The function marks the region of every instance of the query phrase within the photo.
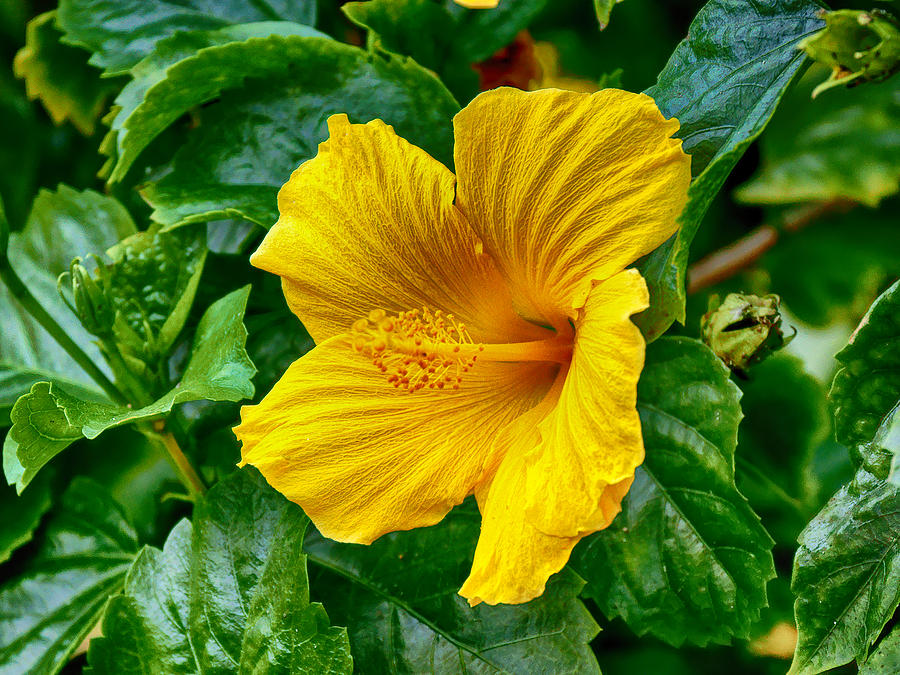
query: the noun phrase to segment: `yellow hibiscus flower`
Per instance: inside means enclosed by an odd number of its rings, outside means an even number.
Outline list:
[[[590,95],[551,89],[529,92],[503,87],[480,95],[454,118],[456,175],[380,121],[352,125],[344,114],[329,118],[329,135],[315,158],[299,166],[278,195],[280,218],[251,259],[253,265],[281,276],[286,300],[318,345],[295,362],[259,405],[244,407],[236,434],[243,444],[241,463],[256,466],[274,488],[301,506],[324,536],[343,542],[369,543],[385,533],[432,525],[473,492],[484,518],[470,576],[459,592],[472,603],[523,603],[541,594],[549,576],[563,568],[578,539],[610,525],[644,455],[635,393],[646,345],[629,317],[649,306],[644,278],[627,266],[673,235],[690,179],[690,160],[673,136],[679,122],[665,119],[649,96],[609,89]]]
[[[454,0],[455,3],[463,7],[471,9],[488,9],[495,8],[499,5],[499,0]]]

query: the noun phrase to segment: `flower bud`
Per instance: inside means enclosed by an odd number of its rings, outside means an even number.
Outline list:
[[[761,361],[788,343],[797,332],[785,338],[782,328],[782,318],[780,312],[780,298],[776,295],[757,296],[732,293],[719,305],[717,295],[710,298],[710,310],[701,318],[701,333],[703,341],[733,370],[743,373],[750,366]]]
[[[115,313],[104,291],[78,257],[71,262],[69,273],[60,276],[61,284],[66,277],[70,281],[74,300],[74,307],[71,307],[87,331],[96,336],[104,336],[110,333],[115,317]]]

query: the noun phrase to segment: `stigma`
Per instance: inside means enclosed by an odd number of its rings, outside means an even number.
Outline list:
[[[356,351],[371,357],[373,365],[386,375],[388,382],[398,389],[410,393],[424,389],[459,389],[464,374],[474,367],[484,346],[474,343],[464,324],[456,321],[453,315],[425,308],[406,311],[390,317],[384,310],[373,310],[366,318],[356,321],[352,328],[352,345]]]

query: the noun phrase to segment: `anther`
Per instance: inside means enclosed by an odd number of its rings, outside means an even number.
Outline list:
[[[475,344],[465,329],[465,325],[457,323],[452,315],[424,307],[420,309],[413,309],[391,316],[381,309],[370,311],[366,318],[355,321],[352,325],[352,348],[371,357],[373,366],[386,375],[387,382],[398,389],[411,393],[425,388],[442,390],[448,384],[457,390],[461,381],[460,372],[466,372],[475,365],[472,350],[482,348]]]

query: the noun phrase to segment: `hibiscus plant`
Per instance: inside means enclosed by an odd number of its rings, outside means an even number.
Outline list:
[[[0,492],[0,673],[675,673],[900,673],[900,81],[900,6],[892,1],[825,6],[817,0],[219,0],[8,0],[0,4],[5,68],[0,87],[0,416],[4,478]]]

